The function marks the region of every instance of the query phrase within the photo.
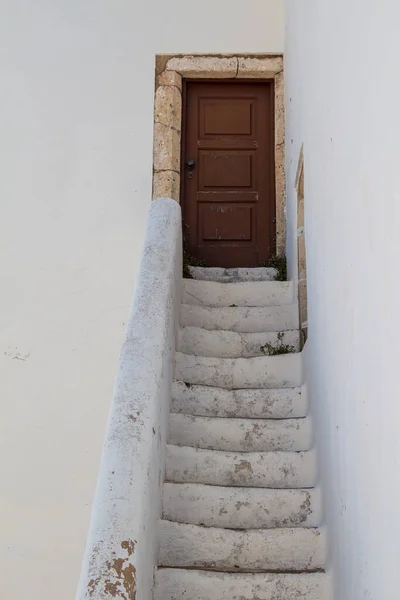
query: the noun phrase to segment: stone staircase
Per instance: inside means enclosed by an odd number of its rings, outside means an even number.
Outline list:
[[[316,486],[316,458],[313,450],[312,425],[302,387],[301,356],[299,352],[298,309],[293,302],[291,282],[272,282],[274,272],[269,269],[239,269],[233,270],[192,268],[193,279],[184,281],[184,295],[181,313],[181,328],[176,364],[163,496],[163,514],[158,526],[159,551],[154,600],[329,600],[329,578],[324,572],[326,557],[325,531],[320,527],[322,521],[320,492]],[[277,332],[283,332],[282,343],[294,346],[295,353],[267,357],[261,350],[262,344],[277,342]]]

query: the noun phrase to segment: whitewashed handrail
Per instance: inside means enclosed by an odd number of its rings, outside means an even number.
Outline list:
[[[161,489],[164,473],[164,461],[176,334],[178,326],[178,310],[181,300],[182,256],[181,239],[181,217],[179,205],[171,199],[156,199],[150,207],[147,228],[134,304],[121,353],[111,410],[106,433],[86,548],[76,600],[151,600],[153,577],[157,551],[156,524],[161,512]]]

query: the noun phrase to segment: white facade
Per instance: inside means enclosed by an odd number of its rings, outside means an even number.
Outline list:
[[[180,0],[143,2],[5,1],[1,35],[2,99],[1,251],[0,339],[1,389],[0,438],[0,528],[1,534],[0,597],[12,600],[68,600],[74,596],[81,566],[107,416],[120,349],[129,312],[151,196],[154,60],[157,53],[281,52],[284,48],[284,0],[206,0],[196,5]],[[304,150],[309,339],[306,348],[308,388],[312,403],[330,545],[330,562],[339,600],[397,600],[400,584],[397,506],[400,500],[398,358],[400,282],[397,276],[400,220],[398,73],[400,7],[392,0],[337,0],[333,2],[287,0],[285,64],[287,141],[288,253],[291,278],[296,278],[296,209],[295,180],[301,146]]]
[[[283,0],[250,0],[244,4],[237,0],[203,1],[200,6],[177,0],[170,2],[53,2],[5,1],[1,35],[4,50],[1,54],[2,80],[2,173],[0,187],[2,201],[0,270],[2,277],[0,304],[1,367],[0,464],[1,480],[0,527],[1,532],[0,597],[12,600],[69,600],[76,592],[109,404],[143,241],[145,220],[151,196],[154,60],[156,53],[225,52],[282,52],[284,32]]]
[[[287,4],[286,58],[287,180],[291,264],[295,264],[293,246],[296,218],[294,186],[300,148],[304,143],[305,204],[308,292],[308,371],[320,456],[320,470],[328,520],[331,554],[337,598],[341,600],[394,600],[399,597],[400,573],[398,566],[400,528],[397,513],[400,497],[400,440],[398,432],[400,417],[398,359],[400,282],[397,274],[400,251],[399,114],[398,105],[400,86],[398,72],[400,7],[394,0],[375,2],[360,0],[330,2],[289,0]]]

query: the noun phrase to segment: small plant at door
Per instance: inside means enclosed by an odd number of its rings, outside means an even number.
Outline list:
[[[183,245],[183,278],[190,279],[194,278],[193,277],[190,270],[190,266],[207,267],[207,265],[205,261],[197,259],[189,254],[187,248],[187,244],[184,238]]]
[[[277,273],[275,280],[280,281],[287,281],[287,263],[285,255],[276,255],[267,261],[263,266],[272,268],[276,269]]]
[[[260,347],[260,350],[266,355],[270,356],[286,354],[295,352],[294,346],[292,345],[285,344],[283,340],[284,336],[284,332],[277,332],[277,341],[273,343],[268,342]]]

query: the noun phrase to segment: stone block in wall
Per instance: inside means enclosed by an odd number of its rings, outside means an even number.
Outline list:
[[[299,311],[300,329],[303,329],[307,327],[307,322],[308,318],[307,313],[307,280],[303,280],[298,282],[298,291]]]
[[[304,232],[298,239],[298,277],[300,281],[306,278],[306,256],[305,237]]]
[[[175,171],[179,172],[180,168],[180,132],[175,129],[166,126],[160,123],[154,123],[154,130],[153,164],[155,171],[163,170],[168,171]]]
[[[298,199],[298,214],[297,216],[298,228],[303,227],[304,227],[304,197],[299,194]]]
[[[182,90],[182,78],[180,74],[174,71],[165,71],[159,75],[158,80],[158,86],[174,86],[181,90]]]
[[[275,148],[275,167],[276,203],[276,250],[277,254],[284,254],[286,246],[286,231],[285,208],[286,187],[285,182],[285,167],[284,146],[283,144]]]
[[[236,77],[237,69],[237,59],[233,57],[201,56],[187,56],[183,57],[175,57],[168,60],[166,67],[166,71],[176,71],[185,77],[227,78],[231,78]]]
[[[154,173],[153,182],[153,199],[158,198],[171,198],[179,202],[180,198],[180,177],[179,173],[172,171],[162,171]]]
[[[283,72],[280,72],[275,78],[275,144],[280,145],[284,143],[285,135],[285,129],[284,106],[284,79]]]
[[[154,119],[156,123],[160,123],[166,126],[176,129],[180,131],[181,129],[182,103],[181,93],[179,91],[175,86],[159,86],[155,95],[155,114]]]
[[[273,56],[269,57],[238,57],[238,66],[237,77],[248,78],[266,78],[264,79],[274,78],[283,68],[283,58],[280,56]]]

